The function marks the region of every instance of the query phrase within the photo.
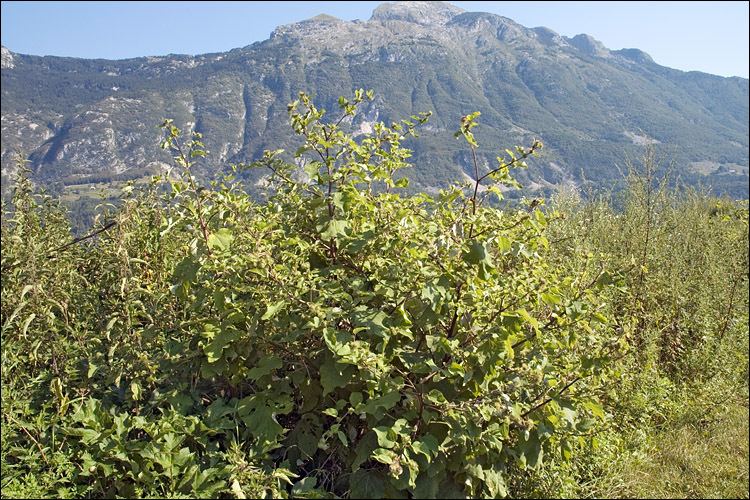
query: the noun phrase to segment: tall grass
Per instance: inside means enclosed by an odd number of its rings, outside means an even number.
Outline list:
[[[748,459],[748,412],[746,403],[737,399],[726,407],[700,418],[677,418],[660,427],[652,427],[645,435],[632,432],[624,437],[624,445],[614,454],[600,456],[600,475],[581,487],[582,496],[597,498],[748,498],[748,470],[750,466]]]
[[[613,383],[607,397],[613,422],[607,434],[599,437],[600,446],[573,466],[557,472],[575,479],[577,486],[566,490],[570,496],[617,498],[748,498],[748,202],[722,199],[693,188],[674,188],[671,165],[650,145],[639,163],[626,162],[628,189],[616,195],[605,193],[585,200],[575,194],[559,194],[549,203],[562,213],[549,236],[562,264],[582,253],[592,253],[610,268],[624,271],[630,292],[613,306],[622,328],[627,331],[632,354],[621,361],[621,377]],[[559,494],[563,479],[550,482]]]

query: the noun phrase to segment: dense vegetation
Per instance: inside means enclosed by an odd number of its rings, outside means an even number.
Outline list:
[[[729,445],[711,455],[699,447],[730,435],[735,443],[747,442],[748,388],[748,204],[670,187],[668,163],[650,146],[640,162],[625,162],[629,189],[616,197],[561,195],[503,206],[503,191],[517,184],[510,173],[542,148],[540,141],[504,154],[493,169],[475,162],[471,180],[434,195],[406,194],[409,151],[401,146],[429,117],[419,115],[353,140],[338,127],[372,93],[357,92],[353,100],[339,100],[340,115],[330,119],[304,94],[288,108],[292,127],[302,142],[296,153],[299,167],[269,150],[258,163],[233,167],[264,169],[269,187],[266,202],[252,201],[232,176],[201,186],[191,172],[206,153],[199,134],[185,140],[167,119],[163,148],[173,151],[176,171],[145,186],[128,185],[118,205],[103,204],[91,233],[72,240],[65,211],[57,199],[33,191],[22,159],[13,198],[2,210],[2,497],[357,497],[652,496],[747,496],[748,448]],[[664,439],[703,453],[662,489],[637,490],[627,473],[671,469],[648,461],[668,454]],[[478,145],[473,132],[479,112],[462,117],[457,135],[473,159]]]

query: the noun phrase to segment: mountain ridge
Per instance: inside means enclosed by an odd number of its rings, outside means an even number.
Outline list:
[[[287,124],[286,106],[301,90],[316,94],[320,106],[334,116],[339,95],[350,96],[356,88],[374,89],[376,97],[349,126],[358,134],[371,129],[375,121],[397,122],[419,112],[433,111],[420,139],[407,144],[414,149],[412,177],[414,189],[434,190],[462,177],[468,168],[465,146],[451,138],[461,116],[477,110],[482,112],[478,134],[481,163],[488,169],[499,152],[540,138],[546,151],[518,176],[527,189],[516,195],[549,194],[560,183],[578,187],[587,179],[604,188],[618,179],[616,164],[641,152],[644,134],[658,143],[675,147],[680,173],[689,183],[712,183],[716,191],[747,198],[748,136],[748,80],[675,70],[656,64],[648,54],[636,48],[611,51],[587,34],[566,38],[545,27],[527,28],[499,15],[468,11],[443,2],[398,2],[378,6],[368,21],[344,21],[325,14],[275,28],[268,39],[223,53],[108,60],[26,56],[2,47],[2,154],[3,192],[13,175],[15,149],[23,149],[30,158],[35,183],[51,186],[112,176],[141,176],[162,169],[171,160],[158,147],[161,137],[155,125],[169,117],[185,132],[200,131],[211,154],[202,168],[205,178],[212,178],[229,163],[250,162],[268,148],[295,151],[297,142]]]

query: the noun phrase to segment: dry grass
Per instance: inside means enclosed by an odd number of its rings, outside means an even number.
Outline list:
[[[611,468],[598,484],[598,494],[605,498],[748,498],[750,461],[748,423],[749,419],[747,403],[737,402],[721,412],[721,416],[708,421],[688,422],[669,425],[651,439],[645,452],[622,455],[611,464]]]

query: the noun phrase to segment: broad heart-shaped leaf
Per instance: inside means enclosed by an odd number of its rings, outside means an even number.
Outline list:
[[[447,402],[445,397],[442,392],[437,389],[432,389],[429,393],[425,395],[425,399],[433,403],[438,404],[443,404]]]
[[[409,179],[406,177],[402,177],[402,178],[395,182],[393,186],[400,188],[407,188],[409,184]]]
[[[521,308],[516,310],[516,313],[534,328],[535,330],[538,329],[538,321],[534,318],[530,316],[528,312],[525,309]]]
[[[512,246],[512,242],[509,238],[504,236],[501,236],[496,239],[495,245],[500,252],[501,256],[511,251]]]
[[[230,328],[220,328],[217,334],[215,325],[207,324],[205,326],[204,334],[216,334],[213,338],[203,349],[209,363],[213,363],[217,361],[221,358],[224,349],[232,342],[239,338],[239,332]]]
[[[368,232],[358,234],[360,237],[349,241],[346,247],[346,251],[351,254],[355,255],[361,252],[370,240],[374,235],[373,231],[366,231]]]
[[[267,320],[271,318],[277,314],[279,310],[281,310],[285,304],[285,300],[281,300],[267,306],[267,310],[261,318],[261,320]]]
[[[401,394],[396,389],[384,395],[369,399],[360,411],[363,413],[375,413],[378,407],[381,407],[387,410],[391,408],[399,402],[401,398]]]
[[[504,498],[508,495],[506,475],[501,472],[491,469],[484,469],[484,478],[485,484],[490,494],[491,498]]]
[[[323,396],[339,387],[343,387],[351,381],[357,369],[352,365],[339,363],[329,357],[320,367],[321,383],[323,390]]]
[[[450,476],[440,481],[440,479],[446,475],[441,475],[434,478],[435,482],[439,482],[438,490],[440,499],[464,499],[469,498],[461,485],[457,484]]]
[[[209,362],[208,357],[202,361],[201,366],[201,376],[207,379],[219,375],[224,374],[228,367],[228,363],[225,357],[219,357],[215,362]]]
[[[439,481],[425,473],[422,473],[416,478],[415,487],[410,489],[414,498],[435,499],[440,492],[439,487]]]
[[[337,237],[341,235],[345,235],[345,231],[349,226],[348,221],[345,220],[331,219],[323,226],[323,230],[320,235],[323,240],[329,240],[333,238]]]
[[[265,393],[260,392],[240,400],[237,409],[238,414],[243,423],[247,426],[248,430],[259,440],[262,445],[265,442],[273,442],[283,431],[283,427],[276,421],[275,414],[281,412],[288,412],[291,408],[290,400],[289,402],[270,400]]]
[[[378,448],[377,435],[373,432],[367,432],[358,442],[355,449],[355,455],[351,465],[351,469],[357,469],[362,464],[369,460],[371,453]]]
[[[462,256],[465,261],[472,264],[478,264],[486,261],[488,257],[486,249],[484,245],[473,239],[469,244],[468,250],[464,252]]]
[[[385,494],[385,486],[384,479],[381,472],[377,470],[366,470],[359,468],[349,477],[349,485],[350,489],[349,498],[375,499],[383,498]]]
[[[602,420],[606,420],[606,416],[603,409],[601,405],[597,403],[592,401],[588,401],[583,404],[592,412],[592,414],[596,417]]]
[[[596,420],[589,418],[585,418],[581,420],[576,424],[576,429],[578,432],[585,433],[591,430],[596,424]]]
[[[382,426],[373,428],[373,429],[377,436],[379,446],[390,449],[395,446],[396,442],[389,438],[390,427]]]
[[[282,367],[282,360],[278,356],[272,355],[266,355],[259,360],[255,367],[248,372],[248,378],[255,380],[257,380],[270,373],[274,370]]]
[[[411,445],[412,450],[416,453],[422,454],[426,457],[428,464],[433,456],[437,456],[439,449],[439,445],[437,440],[432,434],[424,435],[421,440],[414,441]]]
[[[437,309],[437,305],[443,300],[444,300],[450,296],[450,280],[446,275],[442,275],[439,280],[429,282],[421,289],[421,297],[429,302]]]
[[[195,282],[197,279],[197,274],[200,269],[201,265],[200,263],[195,261],[191,255],[183,259],[175,268],[173,274],[176,280],[180,282]]]
[[[542,300],[549,306],[554,306],[559,305],[562,301],[560,296],[554,293],[543,292],[541,295]]]
[[[528,432],[528,437],[525,436],[526,433],[520,433],[518,444],[519,458],[529,468],[534,469],[540,464],[543,454],[542,443],[541,443],[536,429],[535,429]]]
[[[570,319],[571,321],[575,321],[585,313],[588,308],[588,305],[580,301],[574,301],[565,307],[566,314]]]
[[[227,251],[229,248],[233,239],[233,236],[230,229],[226,228],[222,228],[214,234],[209,235],[207,242],[208,246],[211,250],[217,250],[221,252]]]
[[[324,328],[323,335],[324,339],[330,351],[334,354],[342,357],[351,354],[351,348],[348,344],[351,339],[351,334],[345,331],[336,331],[331,328]]]
[[[321,498],[320,491],[316,490],[317,482],[317,478],[314,476],[308,476],[296,482],[293,486],[291,494],[292,498]]]
[[[367,310],[357,314],[356,318],[357,320],[357,324],[368,328],[370,333],[382,338],[387,338],[389,335],[389,328],[382,323],[389,317],[385,312],[378,310]]]
[[[478,267],[478,277],[481,279],[487,279],[492,268],[492,259],[484,244],[481,243],[473,239],[469,244],[469,249],[462,254],[463,259],[467,262]]]
[[[579,413],[575,408],[573,404],[570,400],[564,398],[552,397],[553,401],[559,405],[561,409],[561,413],[560,417],[570,428],[574,428],[578,420]]]
[[[306,144],[304,145],[299,147],[295,153],[295,158],[299,157],[307,151],[311,149],[311,146],[310,146]],[[306,172],[311,179],[313,174],[317,173],[317,169],[315,172]],[[311,165],[310,163],[306,163],[303,167],[307,167]],[[312,165],[313,168],[317,168],[316,165]]]
[[[319,170],[321,165],[320,162],[308,162],[303,165],[304,170],[310,180],[315,182],[319,182]],[[301,154],[305,152],[300,150],[304,148],[300,148],[297,152]]]
[[[302,416],[288,436],[285,441],[285,446],[298,446],[302,454],[302,459],[307,460],[313,456],[317,450],[319,441],[324,431],[323,426],[318,416],[312,413],[307,413]]]

